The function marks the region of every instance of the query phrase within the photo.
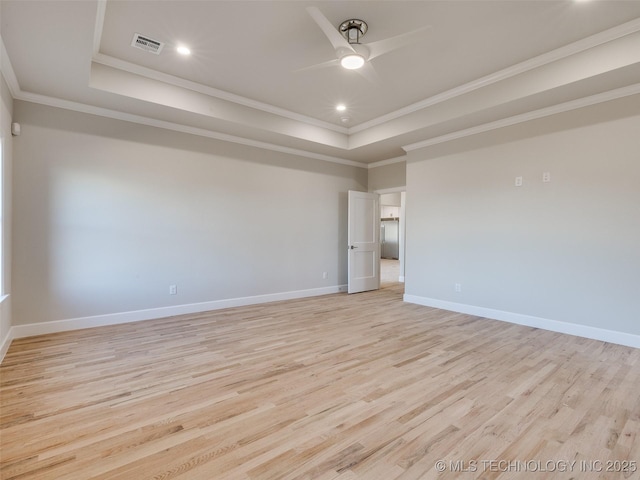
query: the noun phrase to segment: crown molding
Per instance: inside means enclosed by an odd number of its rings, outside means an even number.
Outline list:
[[[232,94],[127,62],[99,53],[99,47],[107,4],[105,0],[98,0],[94,36],[94,60],[98,63],[156,80],[291,119],[349,135],[436,104],[508,78],[640,31],[640,18],[607,30],[452,89],[368,122],[349,128],[337,126],[283,109]],[[369,164],[255,140],[142,116],[23,91],[20,87],[3,42],[0,36],[0,72],[7,82],[11,95],[16,99],[161,128],[303,157],[355,167],[369,169],[407,161],[405,156],[379,161]],[[407,152],[528,121],[623,97],[640,93],[640,83],[630,86],[528,112],[410,144],[401,147]]]
[[[13,98],[20,100],[108,118],[169,130],[257,148],[338,164],[367,169],[367,164],[331,156],[283,146],[218,132],[138,115],[85,104],[28,92],[21,91]]]
[[[566,102],[506,118],[436,137],[423,141],[407,145],[402,147],[406,152],[410,152],[423,148],[474,135],[553,115],[625,97],[637,94],[640,94],[640,83],[624,87]]]
[[[21,92],[18,81],[14,71],[3,41],[0,35],[0,72],[5,80],[7,84],[12,97],[16,98],[17,94]]]
[[[347,135],[349,129],[319,120],[278,107],[244,97],[188,80],[118,59],[98,52],[92,57],[94,62],[130,73],[178,87],[183,88],[226,101],[258,110],[321,128]]]
[[[97,0],[97,6],[96,21],[94,30],[93,47],[93,56],[98,55],[104,25],[104,21],[106,13],[107,0]]]
[[[107,0],[98,0],[93,43],[93,61],[113,68],[120,69],[138,75],[194,91],[220,99],[273,114],[318,127],[344,134],[348,134],[348,128],[326,122],[282,108],[201,84],[128,62],[100,53],[100,46],[106,12]]]
[[[252,108],[318,127],[344,134],[348,134],[348,128],[336,125],[297,113],[269,104],[244,97],[168,74],[134,64],[100,53],[100,46],[106,12],[107,0],[98,0],[93,42],[93,53],[92,60],[97,63],[116,68],[145,77],[164,82],[176,86],[196,91],[203,94]]]
[[[262,102],[251,99],[144,67],[99,53],[100,43],[106,9],[107,0],[99,0],[94,34],[93,61],[115,68],[180,87],[196,91],[217,98],[287,118],[348,135],[354,134],[465,94],[587,50],[636,32],[640,31],[640,18],[625,23],[514,65],[389,113],[352,127],[347,128],[326,122]]]
[[[368,168],[367,164],[336,157],[249,139],[199,128],[127,113],[90,105],[23,91],[21,89],[3,42],[0,35],[0,72],[7,83],[12,97],[16,99],[79,112],[175,131],[257,148],[333,163],[360,168]],[[106,5],[106,1],[101,1],[100,4]]]
[[[428,98],[403,108],[376,118],[353,127],[349,128],[348,133],[350,135],[418,111],[487,86],[576,54],[640,31],[640,18],[639,18],[585,38],[511,66]]]
[[[397,157],[380,161],[375,162],[368,164],[368,169],[377,168],[375,167],[380,167],[393,164],[406,162],[406,156],[400,156],[402,157]]]

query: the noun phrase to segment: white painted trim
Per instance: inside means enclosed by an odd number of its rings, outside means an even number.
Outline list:
[[[406,190],[406,186],[400,186],[398,187],[392,187],[384,189],[378,189],[373,191],[373,193],[376,193],[382,195],[382,194],[397,193],[405,192]]]
[[[185,80],[131,64],[131,72],[147,76],[161,76],[163,81],[167,81],[166,77],[172,77],[185,88],[194,90],[220,93],[220,98],[255,108],[265,107],[269,112],[308,123],[315,122],[325,128],[332,126],[334,130],[350,135],[395,118],[403,116],[491,84],[636,32],[640,31],[640,18],[634,20],[507,68],[378,118],[347,129],[301,115],[296,114],[283,109],[276,111],[277,107],[246,99],[248,103],[243,103],[231,94],[195,83],[190,87],[184,85]],[[399,162],[406,161],[406,157],[398,157],[369,164],[244,138],[127,113],[27,92],[21,90],[3,43],[0,36],[1,63],[2,73],[14,98],[57,107],[196,135],[319,160],[367,169]],[[640,84],[625,87],[533,111],[414,143],[402,147],[406,152],[544,117],[635,94],[640,93]],[[94,61],[119,68],[128,63],[99,53],[94,54]],[[100,19],[102,4],[99,2],[96,23],[96,29],[104,19]]]
[[[399,276],[398,280],[400,283],[404,283],[405,281],[405,277],[406,276],[403,275]]]
[[[348,133],[350,135],[415,112],[473,91],[559,60],[636,32],[640,31],[640,18],[638,18],[591,36],[511,66],[428,98],[371,120],[349,128]]]
[[[12,97],[17,100],[21,100],[94,115],[185,133],[278,152],[349,166],[361,168],[368,168],[366,163],[359,162],[331,156],[254,140],[204,129],[127,113],[58,98],[22,91],[19,84],[1,37],[0,38],[0,71],[8,85]]]
[[[554,320],[533,316],[447,301],[413,295],[406,294],[402,297],[405,302],[487,318],[546,330],[632,347],[640,349],[640,335],[617,331],[604,329],[596,327]]]
[[[93,52],[94,58],[99,52],[102,34],[103,33],[104,21],[106,12],[107,0],[97,0],[97,9],[95,27],[94,31],[93,46]]]
[[[375,162],[368,164],[368,169],[384,166],[393,164],[398,163],[406,162],[406,156],[402,155],[404,156],[384,160]]]
[[[565,112],[637,94],[640,94],[640,83],[632,85],[574,100],[513,116],[444,135],[432,138],[419,142],[407,145],[402,147],[405,151],[409,152],[430,146],[473,135],[490,131]]]
[[[4,339],[0,339],[0,363],[1,363],[13,339],[13,327],[10,327]],[[5,294],[0,297],[0,304],[1,304],[8,300],[10,296],[9,294]]]
[[[347,134],[348,128],[336,125],[268,104],[194,82],[128,62],[100,53],[100,46],[106,11],[107,0],[98,0],[95,28],[94,32],[92,60],[99,63],[167,83],[246,106],[323,128],[329,129],[340,133]]]
[[[15,99],[99,116],[170,130],[253,147],[334,163],[361,168],[367,168],[367,164],[293,148],[278,145],[199,128],[147,117],[113,110],[37,94],[21,91]]]
[[[235,307],[253,305],[271,302],[296,299],[338,293],[344,290],[344,285],[310,289],[220,300],[198,303],[155,308],[149,309],[93,316],[12,326],[8,343],[13,339],[80,329],[111,325],[190,314]]]
[[[0,345],[0,364],[1,364],[10,346],[12,341],[14,338],[14,327],[11,327],[8,332],[6,336],[2,341]]]
[[[99,53],[99,46],[106,7],[106,0],[99,0],[94,39],[94,50],[93,61],[115,68],[191,90],[294,120],[349,135],[356,133],[429,107],[542,66],[640,31],[640,18],[625,23],[498,71],[371,120],[352,127],[347,128],[300,114],[278,107],[164,73]]]
[[[19,84],[3,41],[0,35],[0,72],[4,78],[7,83],[11,95],[15,98],[20,91]]]

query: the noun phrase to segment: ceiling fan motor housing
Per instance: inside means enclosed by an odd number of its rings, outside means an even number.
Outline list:
[[[347,41],[351,44],[358,44],[360,40],[366,33],[368,29],[367,23],[362,20],[358,19],[349,19],[342,22],[339,28],[340,32]]]

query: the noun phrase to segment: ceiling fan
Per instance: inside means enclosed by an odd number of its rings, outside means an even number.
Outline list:
[[[407,45],[416,41],[421,34],[431,26],[426,26],[385,39],[365,44],[359,42],[366,33],[369,27],[365,21],[358,19],[352,19],[346,20],[336,29],[317,7],[307,7],[307,11],[331,43],[336,53],[336,59],[316,65],[302,69],[303,70],[339,65],[346,69],[353,70],[359,69],[371,60],[379,56]]]

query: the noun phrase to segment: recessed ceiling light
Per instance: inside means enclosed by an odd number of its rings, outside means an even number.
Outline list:
[[[352,70],[361,68],[365,64],[365,60],[363,56],[359,54],[348,54],[341,58],[340,63],[343,68]]]
[[[336,110],[341,112],[346,110],[346,106],[344,104],[340,104],[336,106]]]
[[[190,49],[187,47],[182,45],[177,47],[176,51],[182,55],[190,55],[191,53]]]

